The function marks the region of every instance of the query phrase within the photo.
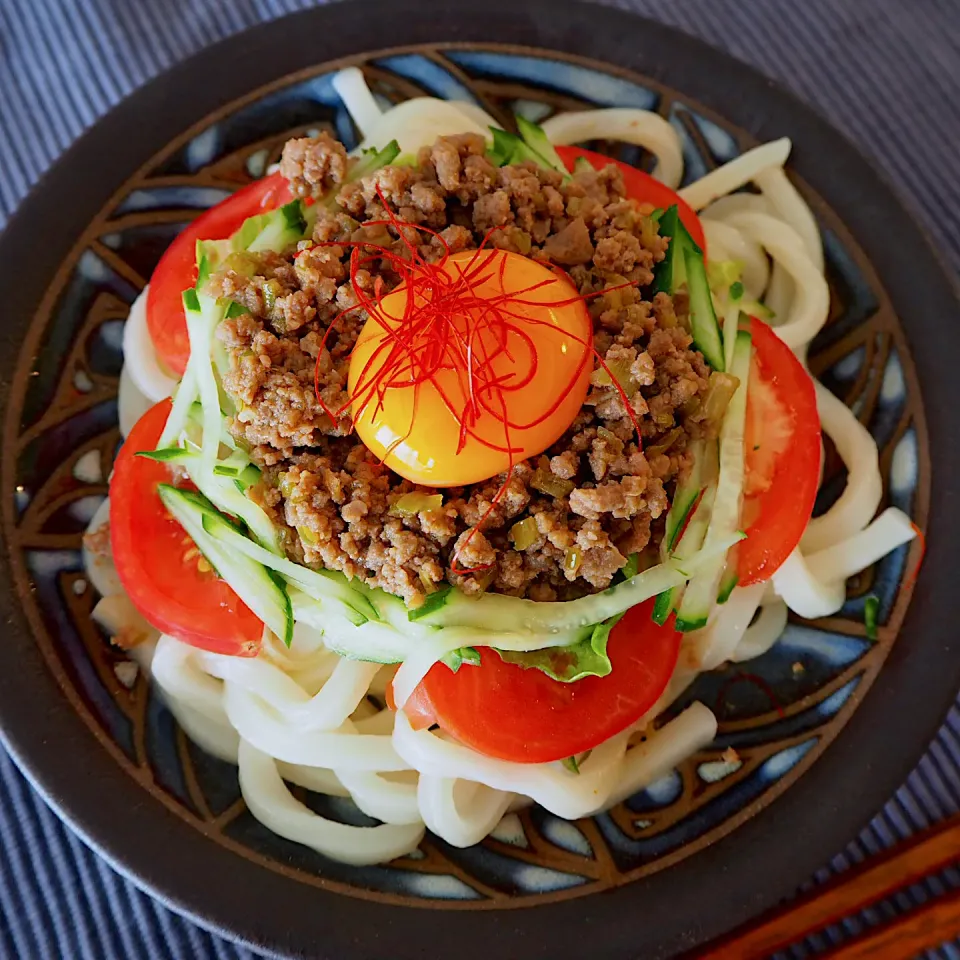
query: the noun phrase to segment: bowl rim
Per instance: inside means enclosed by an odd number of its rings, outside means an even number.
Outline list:
[[[12,370],[20,363],[21,344],[47,285],[78,235],[126,177],[193,123],[256,88],[308,67],[373,50],[443,42],[498,44],[571,54],[630,70],[689,95],[762,141],[789,134],[797,146],[791,166],[824,197],[848,227],[881,277],[902,319],[922,388],[933,462],[929,515],[934,516],[925,563],[900,635],[878,677],[832,745],[789,790],[731,833],[678,864],[584,902],[535,905],[518,910],[430,910],[428,928],[422,910],[337,895],[269,871],[208,840],[159,802],[144,805],[141,785],[121,771],[68,702],[31,634],[9,575],[0,596],[0,616],[13,627],[0,648],[0,736],[22,771],[56,812],[117,870],[168,906],[221,935],[291,955],[367,958],[381,955],[386,943],[395,957],[422,956],[425,942],[454,944],[465,960],[488,958],[493,942],[505,956],[579,956],[583,935],[592,931],[600,956],[666,957],[715,937],[785,897],[844,846],[902,783],[939,726],[960,687],[960,665],[948,629],[960,613],[960,592],[948,589],[949,532],[959,519],[952,478],[960,474],[960,446],[949,445],[950,413],[960,406],[960,377],[941,376],[960,355],[960,333],[948,321],[959,300],[939,257],[872,163],[810,108],[752,68],[673,28],[615,9],[567,0],[486,0],[482,10],[435,0],[425,20],[419,0],[351,0],[302,11],[239,33],[189,58],[130,95],[78,140],[43,177],[0,235],[0,299],[12,321],[0,333],[0,403],[9,406]],[[638,908],[653,913],[657,925],[623,922]],[[3,456],[4,490],[11,490],[12,457]],[[7,409],[4,451],[17,424]],[[936,324],[936,336],[924,336],[920,323]],[[222,63],[240,63],[245,71],[218,69]],[[757,102],[775,104],[777,109],[750,110]]]

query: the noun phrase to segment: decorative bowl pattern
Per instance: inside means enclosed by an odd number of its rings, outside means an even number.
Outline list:
[[[331,66],[285,78],[229,106],[189,130],[126,182],[84,232],[49,289],[35,322],[42,330],[38,353],[20,358],[30,373],[11,400],[9,416],[16,435],[12,476],[13,523],[5,531],[24,603],[45,657],[77,711],[126,772],[175,813],[231,850],[309,884],[395,903],[473,907],[519,906],[595,892],[661,869],[725,835],[794,783],[840,731],[877,675],[894,641],[909,602],[919,545],[899,549],[851,583],[847,604],[837,616],[813,623],[791,621],[780,644],[760,659],[702,676],[678,706],[697,698],[714,708],[721,722],[717,741],[675,771],[602,816],[570,824],[536,808],[507,816],[487,842],[463,851],[428,836],[415,855],[384,866],[353,869],[271,834],[248,814],[239,793],[235,769],[207,756],[189,742],[143,677],[131,678],[88,615],[96,599],[82,569],[79,537],[106,494],[106,480],[119,439],[116,404],[124,317],[167,244],[187,220],[265,170],[289,135],[328,127],[350,147],[358,137],[330,82]],[[346,61],[360,65],[384,104],[424,94],[477,102],[504,123],[514,111],[538,122],[555,111],[597,106],[627,106],[658,110],[681,134],[689,180],[753,145],[747,134],[654,81],[582,59],[503,46],[453,45],[390,50]],[[887,295],[859,247],[824,202],[799,182],[822,226],[832,298],[831,321],[810,352],[813,371],[868,425],[880,448],[886,498],[925,527],[930,478],[924,417],[911,358]],[[301,793],[301,798],[326,816],[357,824],[368,822],[350,802]],[[828,443],[826,477],[817,510],[825,509],[843,487],[843,467]],[[880,628],[876,643],[866,637],[862,610],[867,592],[880,597]],[[591,145],[642,167],[648,159],[635,147]],[[732,745],[741,760],[722,759]]]

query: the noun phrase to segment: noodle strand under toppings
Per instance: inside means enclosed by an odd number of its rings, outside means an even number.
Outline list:
[[[352,247],[348,268],[356,303],[339,314],[323,334],[314,385],[319,404],[335,423],[349,412],[361,440],[392,470],[409,480],[431,487],[461,486],[504,474],[504,481],[480,518],[457,548],[450,565],[456,574],[483,572],[489,565],[464,568],[457,562],[461,553],[506,493],[516,463],[547,450],[568,429],[586,399],[594,356],[615,387],[639,437],[639,424],[627,394],[593,346],[593,326],[584,301],[630,285],[625,283],[582,296],[559,267],[491,247],[492,228],[476,250],[452,253],[442,235],[428,228],[402,220],[391,210],[378,185],[377,193],[389,217],[365,225],[393,228],[404,246],[400,253],[366,241],[320,243],[314,246]],[[351,355],[348,400],[331,409],[321,396],[319,376],[324,346],[341,318],[360,309],[369,317]],[[436,263],[425,259],[414,241],[419,232],[433,236],[443,251]],[[398,285],[386,292],[380,272],[385,264],[401,279]],[[379,269],[371,294],[359,273],[372,265]]]

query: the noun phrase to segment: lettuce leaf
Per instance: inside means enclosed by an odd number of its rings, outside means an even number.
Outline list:
[[[452,651],[441,658],[442,662],[446,664],[452,672],[456,673],[464,663],[475,666],[480,665],[480,654],[478,650],[472,647],[463,647]]]
[[[573,682],[588,676],[604,677],[611,672],[612,666],[606,650],[610,632],[624,614],[619,614],[593,626],[583,640],[571,645],[544,649],[526,653],[516,653],[493,648],[504,662],[515,664],[528,669],[538,669],[554,679],[563,682]]]

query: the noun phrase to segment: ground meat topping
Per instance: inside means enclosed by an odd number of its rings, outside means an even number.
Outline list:
[[[344,180],[347,168],[347,156],[345,148],[324,131],[317,137],[288,140],[283,149],[280,164],[280,173],[289,181],[291,192],[296,197],[319,196]]]
[[[701,400],[709,388],[711,372],[692,344],[686,302],[661,293],[645,301],[642,291],[667,248],[645,206],[626,198],[622,175],[615,166],[579,172],[567,179],[529,163],[497,168],[487,160],[482,136],[445,137],[419,152],[416,166],[388,167],[355,182],[344,182],[349,163],[342,145],[323,135],[288,142],[280,166],[295,196],[332,196],[318,213],[312,240],[285,256],[265,254],[227,263],[209,279],[208,292],[241,303],[249,312],[222,322],[217,334],[231,361],[222,383],[238,409],[228,427],[263,471],[263,481],[251,493],[281,529],[289,555],[298,562],[338,570],[400,596],[413,607],[446,581],[471,594],[493,591],[540,600],[567,599],[609,587],[631,553],[653,553],[674,484],[689,465],[689,440],[715,434],[716,426],[705,421]],[[488,244],[559,265],[582,294],[604,293],[588,300],[596,348],[620,386],[597,364],[585,404],[568,429],[544,455],[473,486],[435,491],[414,485],[383,466],[353,435],[347,388],[350,354],[366,318],[357,304],[355,284],[369,294],[394,288],[399,281],[386,260],[349,276],[350,243],[372,243],[399,253],[411,242],[431,262],[450,252],[475,248],[486,238]],[[402,496],[414,492],[443,495],[441,507],[413,514],[395,507]],[[400,219],[435,233],[384,227],[385,202]]]

